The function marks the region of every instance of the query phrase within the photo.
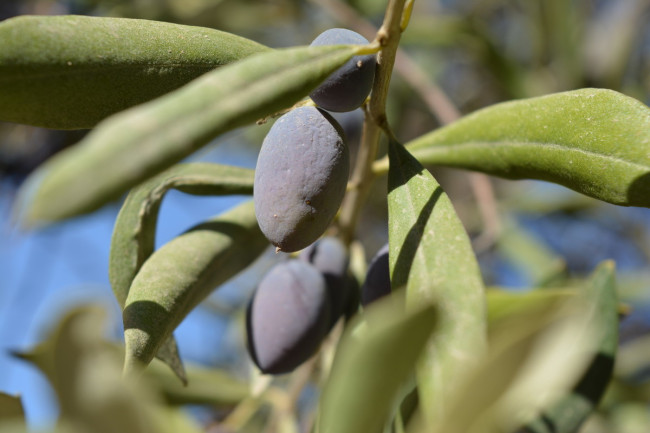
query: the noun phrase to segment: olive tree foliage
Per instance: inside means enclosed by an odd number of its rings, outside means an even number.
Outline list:
[[[72,16],[12,18],[0,23],[0,120],[58,129],[93,128],[81,142],[50,159],[30,176],[21,189],[15,215],[23,226],[34,229],[95,210],[127,194],[115,223],[109,264],[111,285],[123,313],[125,346],[120,347],[103,340],[102,312],[92,308],[73,310],[43,344],[19,356],[35,364],[51,380],[62,410],[55,431],[192,432],[201,430],[177,406],[194,403],[227,409],[219,431],[312,431],[321,433],[436,432],[576,432],[595,410],[611,378],[618,344],[618,312],[614,262],[603,262],[587,280],[516,294],[485,288],[470,239],[445,191],[426,167],[444,165],[511,179],[536,179],[557,183],[587,196],[616,205],[650,207],[650,109],[638,100],[612,90],[587,88],[491,105],[402,144],[390,128],[388,91],[402,34],[407,35],[414,1],[389,0],[383,22],[371,43],[360,45],[319,45],[274,49],[236,35],[206,28],[132,19]],[[319,232],[339,239],[350,253],[350,305],[337,307],[337,325],[319,317],[332,307],[310,306],[319,327],[295,338],[310,348],[290,348],[300,354],[320,350],[289,376],[269,377],[254,369],[247,381],[211,369],[184,368],[173,330],[212,291],[247,267],[271,245],[259,225],[252,200],[197,225],[155,250],[154,242],[158,213],[164,196],[171,188],[193,195],[253,195],[256,176],[254,170],[219,164],[179,162],[226,132],[314,104],[306,97],[355,56],[377,56],[370,96],[363,104],[363,134],[346,189],[347,170],[333,171],[338,190],[346,192]],[[385,182],[388,224],[387,269],[372,271],[384,295],[360,305],[359,288],[364,285],[366,264],[355,234],[373,182]],[[293,324],[301,313],[294,299],[330,301],[323,293],[329,282],[309,270],[309,279],[319,282],[318,296],[301,292],[299,275],[281,288],[284,301],[250,309],[264,311],[264,323],[250,325],[267,337],[256,348],[274,356],[273,321]],[[300,152],[292,153],[299,176],[273,174],[274,164],[265,165],[263,194],[274,194],[273,189],[298,190],[319,173],[319,165],[305,166]],[[19,398],[2,394],[0,420],[15,431],[25,429]],[[298,410],[297,398],[308,383],[319,385],[318,403]],[[284,373],[296,367],[293,360],[280,359],[284,364],[265,369]],[[288,269],[308,267],[309,259],[283,265]],[[300,242],[301,229],[318,238],[309,225],[291,233]],[[289,303],[296,319],[277,310]],[[378,154],[380,139],[388,144],[385,157]]]

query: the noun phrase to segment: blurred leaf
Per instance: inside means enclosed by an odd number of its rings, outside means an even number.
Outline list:
[[[593,347],[590,348],[591,356],[590,364],[571,392],[543,411],[537,418],[518,431],[522,433],[570,433],[577,432],[588,416],[595,410],[611,379],[614,365],[618,342],[618,304],[615,286],[615,270],[614,263],[610,261],[600,265],[593,274],[586,289],[588,324],[594,335]]]
[[[603,389],[601,380],[594,373],[594,368],[602,368],[604,364],[599,350],[606,346],[608,351],[616,346],[617,320],[617,304],[613,284],[613,263],[607,262],[597,269],[585,290],[577,291],[575,296],[567,292],[541,290],[522,294],[491,293],[488,297],[491,311],[497,310],[498,314],[491,313],[490,330],[490,349],[476,370],[471,372],[465,385],[452,396],[450,408],[437,432],[470,432],[483,433],[512,431],[539,409],[553,407],[557,412],[545,412],[538,421],[548,427],[539,431],[565,432],[577,430],[553,430],[553,426],[562,427],[563,423],[553,417],[556,413],[566,420],[584,417],[583,407],[575,402],[575,393],[570,399],[563,397],[573,389],[573,393]],[[610,373],[613,360],[611,357],[605,364],[609,363]],[[509,300],[516,304],[508,307]]]
[[[24,420],[24,412],[20,396],[14,396],[1,392],[0,393],[0,424],[14,419]]]
[[[465,168],[511,179],[538,179],[558,183],[584,194],[610,203],[627,206],[650,206],[650,109],[639,101],[610,90],[594,89],[583,89],[535,98],[502,103],[478,111],[452,124],[425,135],[406,145],[421,163]],[[387,160],[382,160],[374,165],[377,172],[386,170]]]
[[[169,371],[162,363],[153,361],[145,371],[145,375],[151,383],[159,387],[162,394],[168,403],[173,405],[202,404],[209,405],[213,407],[230,407],[250,396],[250,387],[248,383],[234,378],[231,374],[223,370],[202,368],[196,366],[188,368],[187,374],[188,382],[187,386],[183,386]]]
[[[320,404],[318,433],[357,433],[361,432],[374,433],[381,432],[384,426],[389,419],[399,390],[411,372],[437,322],[437,309],[426,303],[405,313],[403,302],[398,295],[384,298],[365,309],[363,314],[357,315],[350,324],[339,345],[329,379],[325,385]]]
[[[439,419],[450,391],[457,387],[460,373],[471,366],[485,348],[486,329],[484,289],[479,269],[468,237],[447,196],[429,172],[398,143],[391,141],[389,148],[390,167],[388,179],[389,242],[390,246],[389,258],[392,288],[406,287],[408,305],[413,306],[434,302],[440,305],[440,330],[431,338],[417,372],[421,405],[429,422]]]
[[[268,246],[268,242],[258,227],[252,201],[244,203],[205,223],[198,225],[167,243],[151,255],[138,272],[130,288],[123,313],[126,348],[125,371],[130,372],[140,364],[148,365],[163,342],[171,336],[173,331],[186,315],[214,289],[250,264]]]
[[[82,307],[70,311],[62,320],[50,337],[30,352],[17,355],[35,364],[47,376],[57,395],[61,413],[61,424],[55,431],[108,433],[121,432],[131,433],[148,432],[164,433],[181,432],[195,433],[199,431],[176,415],[172,416],[158,404],[158,398],[145,381],[123,381],[121,371],[121,351],[104,340],[104,311],[95,307]]]
[[[506,315],[501,316],[499,320],[491,322],[490,347],[488,354],[482,357],[477,369],[466,372],[470,377],[461,388],[456,389],[448,403],[449,409],[444,415],[443,422],[438,425],[435,431],[440,433],[455,432],[464,433],[478,431],[485,433],[504,431],[496,428],[494,420],[486,417],[486,413],[501,398],[516,381],[524,368],[526,362],[534,352],[536,341],[544,332],[549,324],[556,320],[558,308],[563,302],[557,298],[552,302],[542,303],[539,308],[531,309],[526,307],[521,310],[512,310]]]
[[[132,187],[179,161],[206,144],[218,135],[290,106],[306,95],[330,74],[355,54],[368,48],[357,46],[322,46],[318,47],[300,47],[258,54],[210,72],[174,92],[106,119],[79,144],[56,155],[33,173],[22,189],[21,210],[24,224],[47,223],[92,211],[118,197]]]
[[[127,197],[117,217],[112,237],[109,261],[109,279],[114,293],[122,309],[127,297],[129,288],[135,276],[146,259],[153,253],[155,245],[155,236],[159,209],[166,192],[173,188],[190,194],[205,195],[252,194],[254,171],[248,169],[217,164],[199,163],[177,165],[133,189]],[[185,374],[176,343],[172,334],[163,344],[155,355],[169,365],[182,381],[186,382]]]
[[[51,128],[66,129],[90,128],[110,115],[167,93],[217,67],[269,49],[253,41],[231,34],[212,29],[145,20],[75,16],[20,16],[0,23],[0,95],[0,120]]]

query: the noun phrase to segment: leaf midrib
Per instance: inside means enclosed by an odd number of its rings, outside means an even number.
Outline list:
[[[561,152],[573,152],[582,154],[595,159],[599,159],[627,166],[631,166],[644,171],[650,170],[650,165],[645,165],[613,155],[605,155],[591,150],[566,146],[561,144],[549,142],[550,143],[530,141],[523,142],[517,141],[480,141],[476,142],[472,141],[471,142],[455,143],[434,145],[423,147],[414,148],[410,150],[416,155],[420,152],[436,152],[437,149],[441,149],[441,153],[446,151],[449,152],[461,148],[487,147],[492,148],[519,147],[530,147],[533,149],[540,149]]]

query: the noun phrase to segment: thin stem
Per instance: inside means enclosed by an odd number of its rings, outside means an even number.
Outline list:
[[[433,115],[444,125],[451,123],[460,118],[461,114],[442,89],[437,86],[414,60],[404,51],[398,48],[396,53],[397,59],[395,69],[423,100]],[[471,188],[477,200],[484,227],[484,232],[478,240],[477,247],[483,249],[491,245],[498,236],[501,226],[499,222],[497,207],[492,185],[488,176],[480,173],[472,173],[469,179]],[[376,33],[375,27],[348,5],[338,0],[310,0],[322,6],[339,21],[367,36]],[[386,158],[376,162],[371,168],[372,173],[363,178],[369,183],[373,176],[377,177],[387,173],[388,169],[388,162]],[[406,3],[400,25],[403,32],[408,22],[413,2],[409,0]],[[357,219],[359,209],[354,213],[344,217]],[[353,184],[360,182],[361,176],[357,179],[353,176],[352,180]],[[348,227],[350,223],[346,220],[342,227]],[[368,185],[360,188],[370,189]],[[345,234],[351,236],[350,231]]]
[[[373,180],[372,164],[376,156],[378,145],[382,130],[389,131],[388,123],[386,118],[385,107],[390,80],[401,33],[402,16],[404,9],[405,0],[390,0],[382,26],[377,32],[374,42],[379,43],[382,48],[377,57],[377,66],[370,101],[364,108],[364,122],[360,148],[352,175],[350,188],[343,202],[338,223],[341,237],[346,244],[350,243],[354,237],[356,225],[361,208],[366,198]]]

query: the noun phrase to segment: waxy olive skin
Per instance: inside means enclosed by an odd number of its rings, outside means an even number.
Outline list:
[[[302,250],[298,258],[311,264],[324,276],[331,305],[331,314],[330,327],[333,326],[347,309],[351,296],[350,292],[353,288],[351,278],[347,273],[349,262],[349,256],[345,247],[340,240],[334,237],[324,237]]]
[[[314,107],[302,107],[293,110],[278,119],[265,138],[260,151],[255,172],[254,187],[255,212],[260,228],[270,242],[284,252],[293,252],[304,248],[319,238],[330,224],[339,209],[345,193],[349,172],[349,152],[341,128],[330,115]]]
[[[371,261],[368,268],[365,280],[361,289],[361,304],[365,306],[391,293],[391,287],[389,265],[389,247],[387,243],[378,251]]]
[[[326,110],[337,112],[351,111],[361,106],[370,92],[374,79],[376,63],[376,58],[374,54],[355,56],[331,75],[318,87],[310,95],[311,99],[320,107]],[[367,39],[355,32],[346,29],[334,28],[321,33],[310,45],[314,46],[348,44],[358,44],[363,45],[368,44]]]
[[[330,305],[324,277],[310,264],[299,260],[292,260],[277,265],[262,279],[248,307],[247,314],[247,342],[249,352],[255,363],[263,373],[274,374],[288,373],[304,362],[316,352],[328,330],[330,314]]]

